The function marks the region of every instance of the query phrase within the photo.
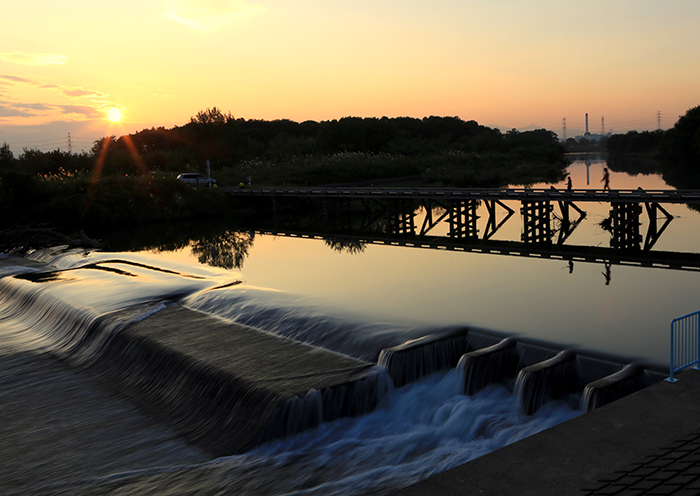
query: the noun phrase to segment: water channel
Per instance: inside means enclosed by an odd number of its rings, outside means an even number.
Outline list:
[[[339,244],[324,240],[262,234],[233,227],[224,237],[235,240],[239,251],[223,265],[216,246],[198,242],[176,250],[77,253],[44,258],[67,272],[46,282],[44,293],[100,314],[161,298],[177,299],[183,306],[375,363],[380,350],[447,328],[466,326],[616,356],[663,366],[668,362],[669,320],[699,309],[694,289],[700,275],[697,271],[623,265],[545,258],[372,244]],[[122,474],[99,473],[83,484],[85,494],[139,494],[170,491],[180,494],[361,494],[404,486],[582,414],[568,402],[551,402],[532,416],[524,416],[515,409],[513,394],[504,387],[489,387],[473,397],[462,395],[460,379],[452,369],[390,392],[375,413],[332,422],[288,439],[267,443],[249,452],[186,466],[169,461],[161,465],[121,467]],[[653,246],[653,250],[695,253],[698,245],[700,213],[678,204],[664,207],[674,218]],[[587,203],[578,206],[588,213],[565,242],[570,245],[610,247],[610,234],[599,223],[609,216],[609,203]],[[27,336],[26,330],[39,328],[32,315],[0,313],[4,346],[27,350],[50,349],[56,345]],[[574,189],[600,189],[605,158],[576,159],[569,168]],[[670,189],[659,176],[611,173],[611,186],[616,189]],[[519,204],[512,202],[516,215],[501,227],[491,239],[520,241]],[[110,270],[88,271],[80,268],[97,263]],[[483,234],[487,215],[481,215],[478,227]],[[29,284],[19,281],[7,285],[13,288]],[[205,262],[218,259],[218,267]],[[419,222],[425,211],[416,211]],[[11,276],[10,268],[0,275]]]
[[[257,301],[274,302],[295,317],[305,312],[335,316],[348,316],[371,325],[402,330],[409,338],[436,326],[464,325],[487,329],[663,365],[668,363],[669,324],[672,319],[700,309],[694,288],[700,275],[693,271],[540,258],[369,244],[351,249],[335,249],[325,240],[242,233],[250,239],[247,254],[240,264],[242,287],[250,295],[237,302],[241,308]],[[683,205],[665,205],[673,219],[651,249],[657,251],[696,253],[700,242],[700,213]],[[609,215],[610,203],[580,203],[587,215],[566,240],[565,245],[610,247],[611,234],[599,225]],[[568,169],[575,189],[601,189],[605,158],[598,156],[575,160]],[[632,175],[612,172],[611,184],[614,189],[670,189],[658,175]],[[519,202],[505,202],[517,212],[491,239],[520,241]],[[160,258],[196,265],[202,254],[186,249],[170,252],[157,252]],[[227,316],[247,321],[246,311],[236,311],[233,305]],[[478,231],[484,232],[487,213],[481,212]],[[641,217],[643,234],[649,220]],[[441,234],[439,225],[431,234]],[[553,185],[564,190],[565,183]],[[424,212],[418,212],[418,225]]]

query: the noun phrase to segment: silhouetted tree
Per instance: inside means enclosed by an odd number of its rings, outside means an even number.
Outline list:
[[[695,168],[700,168],[700,105],[688,110],[684,116],[680,117],[672,129],[668,130],[661,144],[661,153],[665,158],[686,164]]]
[[[0,148],[0,168],[9,168],[14,162],[14,156],[9,146],[5,141]]]

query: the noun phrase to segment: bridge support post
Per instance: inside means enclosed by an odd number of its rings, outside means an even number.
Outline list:
[[[479,218],[477,214],[478,200],[465,200],[453,202],[449,207],[449,234],[451,238],[456,238],[460,239],[469,238],[478,238],[477,219]]]
[[[570,201],[558,201],[561,216],[559,234],[557,244],[563,244],[564,242],[571,234],[578,225],[586,216],[586,212],[582,210]],[[574,209],[579,214],[579,218],[573,222],[571,219],[570,212],[570,208]]]
[[[551,243],[552,238],[551,219],[551,215],[553,208],[550,201],[523,201],[521,211],[523,218],[523,232],[521,237],[523,242],[530,243]]]
[[[639,218],[642,209],[639,203],[613,203],[610,213],[612,221],[612,232],[611,247],[621,249],[640,249],[641,241],[641,236],[639,232],[640,223]]]
[[[386,222],[388,234],[402,234],[415,235],[415,216],[413,203],[409,200],[390,200],[386,206]]]

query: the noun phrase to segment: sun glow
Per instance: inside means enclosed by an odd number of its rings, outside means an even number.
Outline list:
[[[122,114],[119,108],[112,108],[107,111],[107,113],[108,119],[113,122],[119,122],[122,118]]]

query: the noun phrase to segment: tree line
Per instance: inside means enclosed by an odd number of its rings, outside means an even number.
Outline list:
[[[97,140],[91,150],[75,154],[60,150],[45,152],[26,148],[16,158],[5,142],[0,148],[0,225],[45,223],[65,227],[105,227],[187,220],[231,210],[227,205],[229,199],[219,190],[196,190],[175,179],[180,172],[206,172],[205,162],[210,162],[212,174],[221,186],[237,186],[252,177],[256,185],[305,185],[384,181],[409,178],[417,183],[435,186],[486,187],[561,181],[568,162],[555,133],[545,130],[503,132],[455,117],[397,118],[370,118],[348,117],[330,121],[250,120],[237,118],[214,107],[199,112],[182,126],[153,128],[118,137],[110,136]]]
[[[666,183],[680,189],[700,189],[700,105],[690,109],[678,119],[674,127],[665,131],[660,130],[639,132],[635,131],[611,136],[607,142],[608,162],[613,170],[628,172],[649,173],[661,174]],[[633,161],[629,159],[629,154],[636,155]]]
[[[397,118],[373,118],[345,117],[337,120],[296,122],[285,119],[271,121],[237,118],[214,107],[199,112],[183,126],[150,128],[122,137],[110,136],[99,139],[88,153],[75,154],[59,151],[48,152],[26,149],[15,159],[6,144],[0,151],[0,169],[12,166],[32,174],[55,174],[61,171],[91,171],[99,165],[102,174],[140,174],[146,172],[181,172],[193,169],[201,171],[207,159],[213,168],[221,170],[251,161],[280,162],[300,157],[325,157],[345,153],[418,157],[455,152],[470,154],[499,154],[514,160],[539,160],[549,162],[563,161],[563,150],[559,145],[556,134],[543,129],[525,132],[511,130],[506,133],[455,117]]]

